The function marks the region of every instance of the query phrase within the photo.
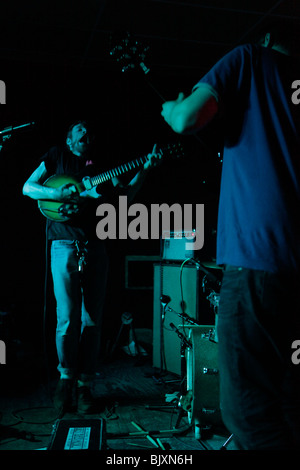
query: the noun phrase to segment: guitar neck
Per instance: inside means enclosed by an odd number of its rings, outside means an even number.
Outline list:
[[[97,185],[110,180],[115,177],[123,174],[140,167],[149,160],[147,156],[143,156],[121,165],[113,169],[107,171],[99,175],[90,178],[90,181],[93,187]]]

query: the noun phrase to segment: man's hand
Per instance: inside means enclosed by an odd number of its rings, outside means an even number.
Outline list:
[[[80,208],[78,204],[70,203],[63,203],[60,207],[59,212],[62,214],[66,216],[71,216],[75,215],[79,213]]]
[[[70,183],[67,183],[57,188],[56,193],[56,200],[63,203],[60,208],[61,213],[67,216],[70,216],[78,214],[80,207],[80,195],[75,185]]]
[[[195,132],[203,128],[211,121],[215,118],[219,110],[219,101],[218,94],[211,85],[202,84],[187,97],[181,92],[178,96],[176,100],[165,102],[162,106],[161,114],[167,123],[173,130],[175,132],[181,134]]]
[[[154,144],[154,146],[151,153],[147,155],[148,160],[147,161],[144,165],[144,170],[147,170],[158,165],[159,161],[161,158],[161,153],[157,153],[156,148],[157,150],[157,144]]]
[[[172,116],[175,106],[180,103],[185,99],[185,97],[184,93],[180,92],[176,100],[168,101],[167,101],[162,105],[162,109],[161,114],[167,123],[172,127]]]
[[[67,183],[57,188],[56,193],[56,197],[54,198],[58,201],[69,203],[78,203],[79,201],[79,193],[75,185],[73,184]]]

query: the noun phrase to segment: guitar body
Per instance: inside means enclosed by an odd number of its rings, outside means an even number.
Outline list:
[[[64,202],[49,200],[38,200],[38,207],[39,209],[45,217],[53,221],[60,222],[64,222],[70,219],[70,216],[65,215],[62,210],[65,204]],[[83,184],[79,181],[75,177],[66,175],[54,175],[49,178],[45,181],[43,185],[49,187],[53,188],[57,188],[61,186],[66,184],[75,185],[80,194],[84,189]]]
[[[149,157],[147,156],[143,156],[138,158],[117,167],[95,176],[91,177],[86,176],[80,182],[75,176],[61,175],[54,175],[47,179],[42,185],[53,188],[57,188],[65,184],[74,185],[77,189],[79,194],[86,190],[87,191],[99,185],[111,180],[115,177],[132,170],[136,170],[144,165],[148,161]],[[50,200],[38,200],[38,207],[44,216],[49,219],[56,222],[64,222],[70,219],[71,217],[70,213],[68,213],[68,208],[73,203],[68,203]],[[180,144],[168,145],[165,150],[161,149],[156,155],[156,160],[160,160],[167,154],[178,157],[182,152],[182,148]],[[83,201],[86,198],[82,197]],[[83,205],[84,201],[80,204]]]

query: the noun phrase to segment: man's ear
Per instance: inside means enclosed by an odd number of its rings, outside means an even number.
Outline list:
[[[71,139],[69,138],[67,138],[66,141],[67,146],[71,149]]]

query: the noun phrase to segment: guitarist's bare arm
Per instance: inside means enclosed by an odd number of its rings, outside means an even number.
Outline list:
[[[39,166],[31,175],[27,180],[23,187],[23,194],[35,200],[52,200],[66,202],[78,202],[79,195],[74,185],[66,184],[56,188],[51,187],[43,186],[43,183],[46,179],[48,175],[46,167],[43,161]]]

